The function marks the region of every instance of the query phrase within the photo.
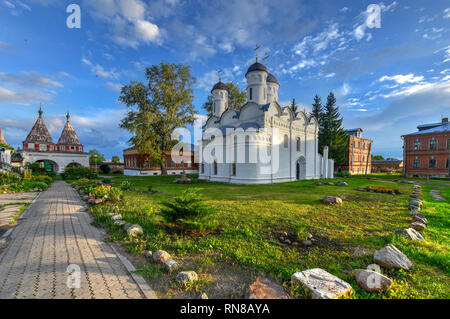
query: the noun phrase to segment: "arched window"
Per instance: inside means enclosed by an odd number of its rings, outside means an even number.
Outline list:
[[[285,134],[284,137],[284,148],[288,148],[289,144],[289,139],[287,134]]]
[[[302,151],[301,150],[301,142],[300,137],[297,137],[296,144],[297,153],[298,152]]]

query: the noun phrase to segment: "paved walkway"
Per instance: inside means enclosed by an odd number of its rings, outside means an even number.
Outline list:
[[[109,244],[105,243],[101,231],[91,225],[91,217],[85,211],[84,204],[80,199],[78,194],[67,184],[61,181],[56,181],[49,189],[41,194],[25,213],[22,219],[12,233],[10,242],[0,255],[0,299],[9,298],[54,298],[58,299],[73,298],[134,298],[144,298],[144,294],[126,269],[118,256]],[[79,267],[80,273],[72,273],[67,272],[69,264],[75,270]],[[80,288],[77,288],[77,277],[80,277]],[[68,287],[68,279],[72,286]]]
[[[12,221],[13,223],[14,217],[20,210],[24,205],[19,204],[17,205],[12,205],[12,204],[4,207],[0,207],[0,235],[2,227],[9,226]]]

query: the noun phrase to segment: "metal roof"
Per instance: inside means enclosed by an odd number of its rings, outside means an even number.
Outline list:
[[[448,123],[442,123],[438,126],[428,129],[426,129],[418,132],[402,135],[405,136],[420,135],[424,134],[441,133],[446,132],[450,132],[450,123],[446,122]]]
[[[246,77],[247,75],[247,74],[253,71],[263,71],[267,72],[267,70],[266,66],[258,62],[257,62],[253,64],[248,68],[248,69],[246,73]]]

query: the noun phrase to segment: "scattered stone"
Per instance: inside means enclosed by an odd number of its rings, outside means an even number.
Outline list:
[[[134,225],[130,223],[126,223],[124,226],[124,229],[127,230],[132,226]]]
[[[114,223],[114,225],[118,226],[122,226],[126,224],[126,222],[122,220],[116,220]]]
[[[250,290],[245,299],[290,299],[289,294],[285,291],[283,287],[273,282],[266,278],[258,278],[249,288]]]
[[[395,234],[403,236],[410,239],[411,240],[424,240],[423,236],[417,231],[415,229],[411,228],[402,228],[404,229],[399,229],[395,230]]]
[[[190,283],[191,284],[197,281],[198,281],[198,276],[196,272],[192,271],[185,271],[178,273],[178,274],[175,278],[178,283],[182,284],[186,284]]]
[[[286,238],[285,243],[289,245],[291,244],[291,241],[288,239],[287,240]]]
[[[426,227],[426,225],[420,222],[414,222],[410,224],[410,228],[412,228],[418,231],[421,231],[425,229]]]
[[[149,259],[152,258],[152,251],[148,250],[146,250],[144,254],[145,257]]]
[[[300,244],[298,242],[294,242],[293,241],[292,246],[297,246]]]
[[[412,216],[418,216],[422,218],[424,218],[426,217],[422,214],[416,211],[411,211],[410,214]]]
[[[415,210],[419,211],[420,209],[420,207],[416,205],[411,205],[411,204],[408,206],[408,210],[412,210],[411,211]]]
[[[439,190],[430,190],[430,192],[429,192],[433,199],[439,201],[445,201],[445,198],[441,195]]]
[[[427,219],[423,217],[423,218],[417,215],[413,215],[413,221],[418,222],[425,224],[427,224]]]
[[[165,251],[161,250],[159,250],[153,253],[153,260],[158,263],[162,263],[166,262],[166,261],[171,259],[171,258],[170,254]]]
[[[319,181],[315,184],[319,185],[323,185],[326,184],[322,181]]]
[[[177,262],[172,259],[169,259],[164,262],[165,267],[167,268],[169,272],[172,272],[177,270],[181,267],[180,266]]]
[[[135,224],[127,228],[127,231],[128,235],[135,237],[136,237],[143,234],[143,230],[141,226],[137,224]]]
[[[101,199],[94,199],[93,203],[94,205],[98,205],[102,203],[104,201]]]
[[[410,205],[415,205],[419,207],[422,207],[422,202],[418,199],[411,199],[410,201]]]
[[[346,182],[339,182],[335,184],[338,186],[348,186],[348,183]]]
[[[311,293],[312,299],[335,299],[341,297],[347,296],[351,293],[353,289],[348,283],[333,275],[320,268],[314,268],[316,269],[311,269],[301,272],[296,273],[291,276],[291,280],[296,283],[300,283]]]
[[[399,250],[394,246],[394,245],[390,244],[380,250],[375,252],[374,257],[374,262],[385,268],[389,269],[396,268],[396,269],[400,268],[406,270],[410,270],[412,264],[410,260]]]
[[[361,287],[365,290],[369,292],[376,292],[383,291],[389,289],[392,283],[392,280],[385,276],[377,272],[363,269],[357,269],[353,272],[355,272],[355,276],[356,280]]]
[[[323,198],[323,202],[326,203],[333,204],[342,205],[343,202],[342,199],[338,197],[327,196]]]
[[[203,293],[199,295],[196,299],[209,299],[207,294],[205,293]]]
[[[382,272],[381,267],[377,264],[371,264],[366,267],[368,271],[369,270],[374,271],[379,273],[382,274]]]
[[[119,215],[115,215],[111,216],[111,219],[115,221],[123,219],[122,218],[122,216],[118,214]]]
[[[365,191],[363,192],[368,191],[366,189],[362,188],[357,188],[358,191]]]
[[[301,242],[303,246],[311,246],[312,245],[312,241],[310,240],[305,240]]]

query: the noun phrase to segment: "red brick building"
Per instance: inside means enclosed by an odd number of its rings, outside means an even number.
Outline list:
[[[361,174],[370,173],[372,168],[371,159],[372,140],[368,139],[362,137],[363,130],[360,128],[348,130],[349,139],[348,144],[348,148],[347,161],[345,165],[335,167],[335,171],[340,172],[346,171],[352,174]]]
[[[371,161],[372,169],[372,173],[393,172],[402,172],[403,170],[403,161],[401,160],[373,160]]]
[[[450,143],[450,126],[448,118],[443,118],[441,122],[437,123],[427,124],[418,126],[418,132],[405,135],[402,136],[404,143],[403,147],[404,159],[404,168],[403,172],[406,177],[449,177]]]
[[[139,154],[138,150],[134,148],[123,150],[124,166],[124,175],[131,176],[152,176],[161,175],[161,169],[157,163],[152,161],[148,158]],[[168,175],[180,175],[184,171],[188,174],[198,174],[198,151],[191,151],[189,155],[186,154],[189,160],[184,159],[184,163],[180,158],[184,155],[182,149],[176,159],[172,157],[172,152],[166,150],[165,165]]]

